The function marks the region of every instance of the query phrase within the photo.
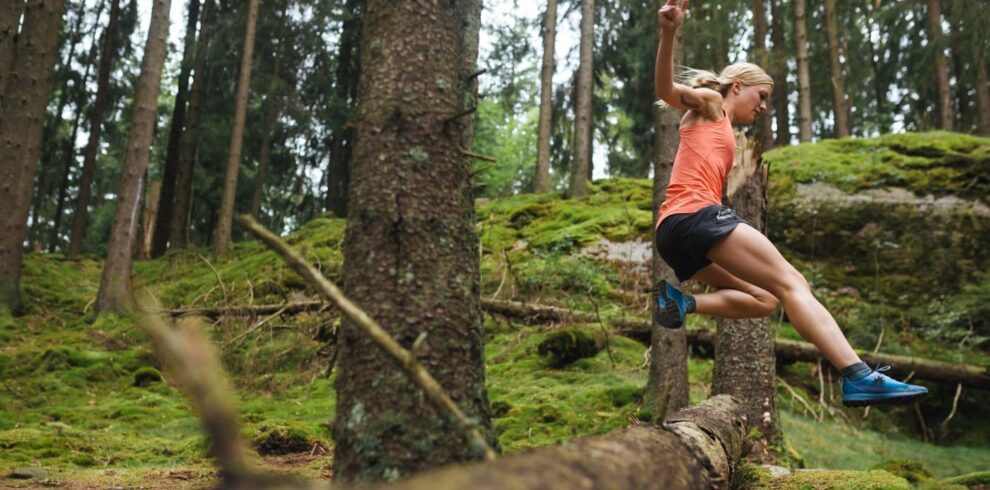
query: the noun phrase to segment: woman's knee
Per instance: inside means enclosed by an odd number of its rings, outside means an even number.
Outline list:
[[[755,296],[759,303],[759,306],[756,313],[758,317],[767,317],[775,313],[778,305],[779,301],[776,297],[768,293],[765,293]]]

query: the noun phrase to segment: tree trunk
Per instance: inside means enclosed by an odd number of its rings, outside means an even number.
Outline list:
[[[89,135],[87,144],[84,150],[84,158],[69,244],[66,254],[67,258],[74,259],[80,254],[85,234],[92,183],[94,178],[97,154],[103,127],[103,120],[110,101],[110,76],[117,48],[116,43],[120,11],[119,0],[112,0],[109,20],[103,34],[95,100],[89,115]]]
[[[654,420],[660,420],[666,415],[687,406],[689,401],[687,362],[688,353],[685,329],[668,329],[653,323],[651,327],[650,354],[650,368],[645,389],[644,405],[647,411],[652,414]],[[679,142],[679,124],[683,112],[671,106],[659,107],[654,105],[654,122],[655,128],[654,159],[655,163],[653,186],[653,223],[657,222],[659,209],[664,200]],[[676,277],[672,270],[662,259],[654,248],[652,254],[652,279],[654,284],[663,279],[677,285]],[[673,66],[683,65],[684,52],[682,31],[678,31],[673,52]],[[659,0],[655,3],[658,10],[666,1]],[[658,307],[651,303],[651,308]]]
[[[127,147],[117,195],[117,206],[112,227],[106,262],[102,275],[95,309],[100,312],[118,311],[129,307],[130,280],[134,241],[143,180],[148,164],[157,115],[157,100],[160,93],[160,85],[169,27],[169,13],[171,0],[154,0],[148,35],[134,98],[134,105]]]
[[[180,138],[179,158],[177,167],[173,209],[169,226],[169,246],[173,249],[185,248],[189,242],[189,215],[191,207],[191,197],[193,176],[197,149],[197,139],[199,124],[199,113],[204,89],[208,78],[206,64],[214,15],[213,10],[214,0],[206,0],[201,13],[199,36],[197,40],[194,73],[194,79],[190,93],[188,107],[185,117],[186,128]]]
[[[53,217],[53,222],[48,241],[48,253],[54,253],[59,243],[59,238],[70,176],[73,162],[75,161],[75,143],[81,123],[83,99],[85,92],[82,88],[89,81],[89,66],[83,78],[76,102],[76,107],[72,129],[69,139],[64,142],[62,152],[62,170],[57,197],[56,206]]]
[[[773,98],[774,102],[774,115],[776,119],[776,133],[775,146],[789,146],[791,136],[790,129],[788,97],[789,92],[787,60],[789,51],[785,46],[785,38],[783,13],[780,4],[781,0],[769,0],[771,12],[771,40],[773,48],[770,54],[771,63],[770,70],[775,82],[775,86]]]
[[[575,118],[574,129],[574,159],[572,164],[568,194],[571,197],[580,197],[586,195],[589,178],[592,170],[591,153],[592,143],[591,120],[593,89],[593,61],[595,6],[594,0],[581,0],[580,51],[576,90]]]
[[[176,177],[178,171],[179,147],[185,123],[189,88],[189,78],[196,52],[195,52],[200,5],[199,0],[189,0],[183,57],[180,68],[177,93],[174,104],[164,167],[161,183],[161,190],[153,234],[151,256],[158,257],[164,254],[168,248],[169,228],[171,223],[175,197]]]
[[[543,30],[543,54],[541,67],[540,104],[538,127],[537,158],[536,171],[534,178],[534,193],[548,193],[550,189],[550,176],[549,172],[550,158],[550,142],[552,119],[552,94],[554,65],[554,52],[556,32],[557,8],[557,0],[547,0],[547,6],[545,14]]]
[[[41,140],[51,80],[57,55],[57,43],[64,6],[64,0],[30,0],[24,10],[24,23],[15,45],[10,79],[0,107],[0,164],[0,202],[4,203],[5,210],[0,219],[0,307],[7,306],[12,313],[20,310],[20,284],[21,262],[36,169],[41,150]]]
[[[978,126],[977,134],[984,136],[990,136],[990,81],[987,74],[986,62],[983,58],[981,50],[975,60],[977,78],[976,93],[978,109]],[[975,45],[981,41],[973,41]]]
[[[366,0],[348,0],[345,7],[347,17],[343,23],[338,54],[338,62],[336,74],[336,99],[341,113],[353,116],[357,99],[358,79],[360,71],[360,43],[362,19],[366,4]],[[327,208],[336,216],[342,218],[347,217],[348,209],[348,193],[356,132],[353,120],[349,117],[332,129],[331,151],[327,174],[328,187]]]
[[[754,42],[758,63],[768,70],[773,71],[770,63],[766,45],[767,28],[765,7],[764,4],[765,0],[753,0],[754,32]],[[758,140],[762,151],[766,151],[772,148],[774,143],[773,130],[772,126],[773,122],[772,117],[773,107],[770,107],[766,115],[760,115],[758,129]]]
[[[850,133],[847,102],[844,87],[843,67],[840,61],[840,46],[836,6],[835,0],[825,0],[824,4],[825,8],[826,24],[830,65],[831,83],[833,98],[833,108],[836,138],[848,137]]]
[[[667,417],[661,428],[647,423],[616,430],[603,436],[580,438],[522,453],[513,454],[494,462],[451,467],[426,474],[398,483],[373,487],[379,490],[518,490],[579,489],[590,490],[627,489],[729,489],[733,469],[738,467],[746,440],[746,423],[737,401],[727,396],[717,396]]]
[[[3,108],[3,100],[6,86],[12,71],[15,47],[20,20],[25,4],[24,0],[6,0],[0,3],[0,108]]]
[[[953,118],[951,108],[948,66],[944,52],[944,42],[941,24],[941,5],[940,0],[927,0],[928,8],[929,36],[935,59],[935,69],[937,93],[937,106],[939,121],[939,128],[950,132],[953,128]]]
[[[273,64],[266,100],[266,112],[257,170],[254,181],[250,211],[251,216],[258,220],[260,210],[262,194],[271,148],[271,140],[281,111],[280,106],[281,102],[278,96],[278,92],[281,69],[281,61],[284,41],[282,37],[283,28],[286,21],[286,10],[289,3],[285,0],[282,4],[279,20],[278,33],[273,37],[278,44],[274,55]]]
[[[344,281],[347,296],[362,299],[362,307],[406,347],[425,334],[416,355],[470,419],[474,417],[494,447],[490,413],[484,382],[483,343],[479,297],[479,263],[469,161],[460,148],[471,148],[476,90],[476,69],[481,2],[476,0],[440,5],[368,0],[362,24],[360,94],[357,109],[357,133],[344,252]],[[467,446],[451,420],[417,395],[407,378],[348,320],[342,324],[336,388],[338,402],[332,437],[336,443],[333,474],[342,482],[400,478],[436,466],[478,459],[482,453]]]
[[[808,49],[805,13],[805,0],[794,0],[796,52],[798,71],[798,89],[799,109],[798,116],[799,142],[810,142],[812,137],[811,125],[812,123],[810,82],[808,60]]]
[[[878,43],[866,43],[869,49],[873,92],[876,108],[877,117],[875,118],[878,129],[881,133],[888,133],[891,119],[886,106],[887,87],[881,76],[881,65],[883,54],[886,50],[883,24],[880,20],[879,5],[871,5],[871,1],[867,1],[865,11],[870,38],[875,28],[877,35]]]
[[[247,14],[247,25],[244,39],[239,82],[235,102],[235,110],[222,196],[221,205],[214,237],[213,250],[214,255],[219,255],[225,252],[230,240],[238,176],[239,172],[249,90],[255,37],[255,29],[259,5],[259,0],[249,0],[249,6]]]
[[[774,390],[775,370],[774,337],[768,318],[750,318],[733,320],[719,320],[712,385],[712,394],[729,394],[740,400],[751,427],[759,431],[759,438],[749,437],[752,442],[751,455],[764,462],[775,461],[775,456],[769,450],[780,445],[781,436]],[[736,161],[727,179],[728,197],[730,204],[744,220],[762,233],[766,233],[768,169],[743,136],[737,138]]]
[[[143,203],[143,211],[141,219],[142,227],[141,226],[142,234],[139,251],[139,256],[143,259],[148,259],[152,258],[154,234],[161,198],[162,181],[150,181],[144,196]],[[144,178],[147,180],[147,171]]]

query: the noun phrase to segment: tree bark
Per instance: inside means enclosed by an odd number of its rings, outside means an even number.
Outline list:
[[[25,0],[7,0],[0,3],[0,108],[3,108],[3,100],[6,86],[12,71],[15,47],[20,20],[25,4]]]
[[[280,12],[278,30],[273,39],[278,43],[274,56],[272,71],[265,103],[266,107],[265,119],[257,170],[254,181],[250,210],[250,215],[257,220],[260,211],[263,188],[267,170],[267,166],[270,156],[272,138],[281,110],[281,101],[278,96],[281,68],[281,60],[284,42],[282,34],[286,20],[286,11],[288,4],[287,0],[283,0]]]
[[[361,68],[357,112],[357,142],[353,163],[347,228],[344,246],[344,283],[349,297],[362,298],[363,306],[401,345],[408,346],[425,333],[416,356],[493,444],[490,412],[484,383],[483,338],[481,326],[479,264],[469,161],[460,148],[470,148],[473,134],[472,110],[476,102],[476,66],[481,3],[476,0],[444,5],[404,3],[369,0],[362,18]],[[348,320],[341,325],[337,383],[337,416],[333,428],[335,477],[344,482],[392,479],[450,463],[479,459],[481,452],[466,448],[463,437],[452,421],[415,393],[406,377]]]
[[[362,28],[362,18],[366,5],[366,0],[347,0],[345,8],[347,17],[343,23],[338,54],[338,61],[336,73],[336,101],[342,114],[352,115],[357,101],[358,79],[360,72],[360,40]],[[335,126],[332,130],[330,159],[327,172],[328,189],[327,200],[327,207],[336,217],[347,218],[349,185],[356,133],[353,119],[348,117]]]
[[[188,107],[185,117],[186,128],[180,138],[179,158],[176,175],[174,203],[169,228],[169,248],[174,249],[185,248],[189,242],[189,216],[191,205],[192,184],[196,157],[200,107],[204,89],[207,82],[207,58],[214,15],[213,10],[214,0],[206,0],[201,13],[199,36],[197,40],[193,83],[190,92]]]
[[[787,66],[788,50],[785,46],[784,20],[780,4],[781,0],[769,0],[771,15],[771,40],[773,48],[770,54],[770,70],[775,82],[775,86],[773,98],[774,102],[774,116],[776,120],[776,133],[775,146],[789,146],[791,137],[790,128],[788,97],[790,88],[787,79],[788,70]]]
[[[808,60],[808,45],[807,41],[805,0],[794,0],[795,20],[796,55],[798,70],[798,96],[799,101],[798,118],[799,142],[811,142],[812,134],[811,93]]]
[[[766,16],[764,0],[753,0],[754,32],[754,43],[759,65],[773,72],[766,46],[767,28]],[[761,151],[766,151],[772,148],[774,144],[773,129],[773,121],[772,117],[773,107],[770,107],[766,115],[760,115],[758,129],[758,140],[760,144]]]
[[[217,225],[215,231],[213,246],[214,255],[225,253],[230,240],[234,208],[240,164],[248,97],[250,85],[251,71],[255,37],[255,29],[259,5],[259,0],[249,0],[247,16],[247,25],[244,39],[239,79],[235,103],[235,110],[222,196]]]
[[[951,107],[948,66],[944,51],[944,38],[941,26],[941,0],[927,0],[928,7],[929,41],[932,45],[935,61],[935,68],[937,95],[936,105],[938,110],[939,128],[950,132],[953,128],[953,119]]]
[[[990,136],[990,81],[987,74],[986,62],[980,53],[975,59],[977,78],[976,91],[978,110],[978,126],[977,134],[984,136]],[[979,41],[974,41],[974,44],[979,43]]]
[[[94,103],[89,114],[89,135],[87,144],[84,150],[84,157],[73,221],[66,257],[75,260],[80,253],[85,234],[92,183],[94,178],[97,154],[103,127],[103,120],[110,101],[110,76],[117,48],[116,44],[120,10],[120,0],[112,0],[110,14],[101,45],[101,55],[97,78],[97,90]]]
[[[534,179],[534,193],[548,193],[550,189],[550,176],[549,172],[550,156],[550,140],[552,125],[552,81],[555,64],[554,59],[557,13],[557,0],[547,0],[543,29],[543,53],[540,80],[540,104],[538,126],[537,161]]]
[[[581,0],[580,49],[579,63],[577,76],[574,133],[574,159],[572,164],[568,194],[571,197],[580,197],[587,194],[589,177],[592,171],[592,130],[591,120],[593,89],[593,61],[595,6],[595,0]]]
[[[398,483],[373,487],[382,490],[456,490],[469,488],[479,490],[545,490],[562,488],[595,490],[616,489],[728,489],[732,471],[740,461],[746,436],[746,424],[737,401],[727,396],[716,396],[668,417],[662,427],[646,424],[616,430],[603,436],[574,439],[562,444],[539,448],[529,452],[513,454],[494,462],[452,467],[429,473]]]
[[[189,94],[189,78],[196,53],[197,26],[199,18],[200,0],[189,0],[183,56],[179,72],[178,87],[174,104],[164,167],[161,183],[161,189],[153,233],[151,253],[151,257],[158,257],[164,254],[168,247],[169,232],[174,206],[176,182],[181,139],[184,128]]]
[[[718,320],[712,387],[712,394],[727,394],[739,398],[751,428],[759,431],[759,438],[749,437],[752,443],[750,455],[764,462],[775,462],[776,454],[769,452],[771,448],[780,446],[782,440],[774,389],[775,376],[774,335],[768,318],[749,318],[732,320]],[[741,218],[762,233],[766,234],[768,168],[762,164],[762,160],[747,142],[745,137],[740,136],[737,140],[736,160],[728,178],[729,202]]]
[[[145,174],[148,164],[157,115],[157,100],[160,93],[160,85],[169,27],[169,13],[171,0],[155,0],[152,7],[151,20],[140,72],[134,97],[134,105],[124,165],[121,174],[117,196],[117,206],[112,227],[106,262],[102,274],[95,309],[100,312],[120,311],[130,306],[130,279],[138,210]]]
[[[685,329],[668,329],[653,323],[651,327],[650,350],[650,368],[645,389],[644,406],[656,421],[689,404],[689,393],[687,363],[688,353]],[[679,125],[683,112],[671,106],[658,107],[654,104],[655,141],[654,146],[653,215],[653,223],[657,222],[659,209],[664,200],[679,142]],[[662,259],[654,248],[652,252],[652,281],[656,285],[662,278],[676,285],[677,279],[673,271]],[[675,67],[684,64],[683,31],[678,31],[672,55]],[[655,3],[658,10],[666,1],[659,0]],[[651,308],[656,308],[657,304],[651,304]],[[659,40],[660,32],[658,28],[657,35]]]
[[[20,310],[20,284],[21,262],[35,175],[41,150],[41,140],[52,75],[57,55],[57,38],[64,8],[64,0],[30,0],[24,10],[24,24],[16,42],[9,82],[0,107],[0,161],[0,202],[4,203],[5,211],[0,218],[0,306],[7,306],[13,313]]]
[[[835,0],[825,0],[826,32],[827,32],[833,105],[833,109],[835,128],[835,138],[849,137],[850,133],[848,108],[844,86],[843,66],[840,60],[841,53]]]

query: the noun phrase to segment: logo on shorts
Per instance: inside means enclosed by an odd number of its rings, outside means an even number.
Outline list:
[[[719,210],[715,218],[719,221],[735,218],[736,214],[732,208],[724,207]]]

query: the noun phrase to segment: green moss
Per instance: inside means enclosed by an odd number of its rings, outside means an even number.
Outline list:
[[[311,451],[316,444],[328,445],[313,435],[312,429],[301,424],[292,423],[274,426],[268,425],[262,425],[252,432],[248,428],[248,439],[252,441],[255,448],[260,455],[278,455]]]
[[[152,383],[162,382],[162,375],[158,370],[152,367],[142,367],[134,372],[133,381],[133,386],[138,387],[145,387]]]
[[[882,470],[858,471],[802,470],[773,480],[772,484],[765,488],[780,490],[828,489],[835,490],[911,490],[911,485],[904,479]]]
[[[990,489],[990,471],[980,471],[978,472],[970,473],[946,479],[941,482],[939,482],[947,485],[960,485],[972,490],[983,490]]]
[[[923,464],[917,461],[895,459],[885,461],[875,467],[875,469],[880,469],[901,477],[913,484],[917,484],[929,480],[933,478],[933,474],[925,468]]]

